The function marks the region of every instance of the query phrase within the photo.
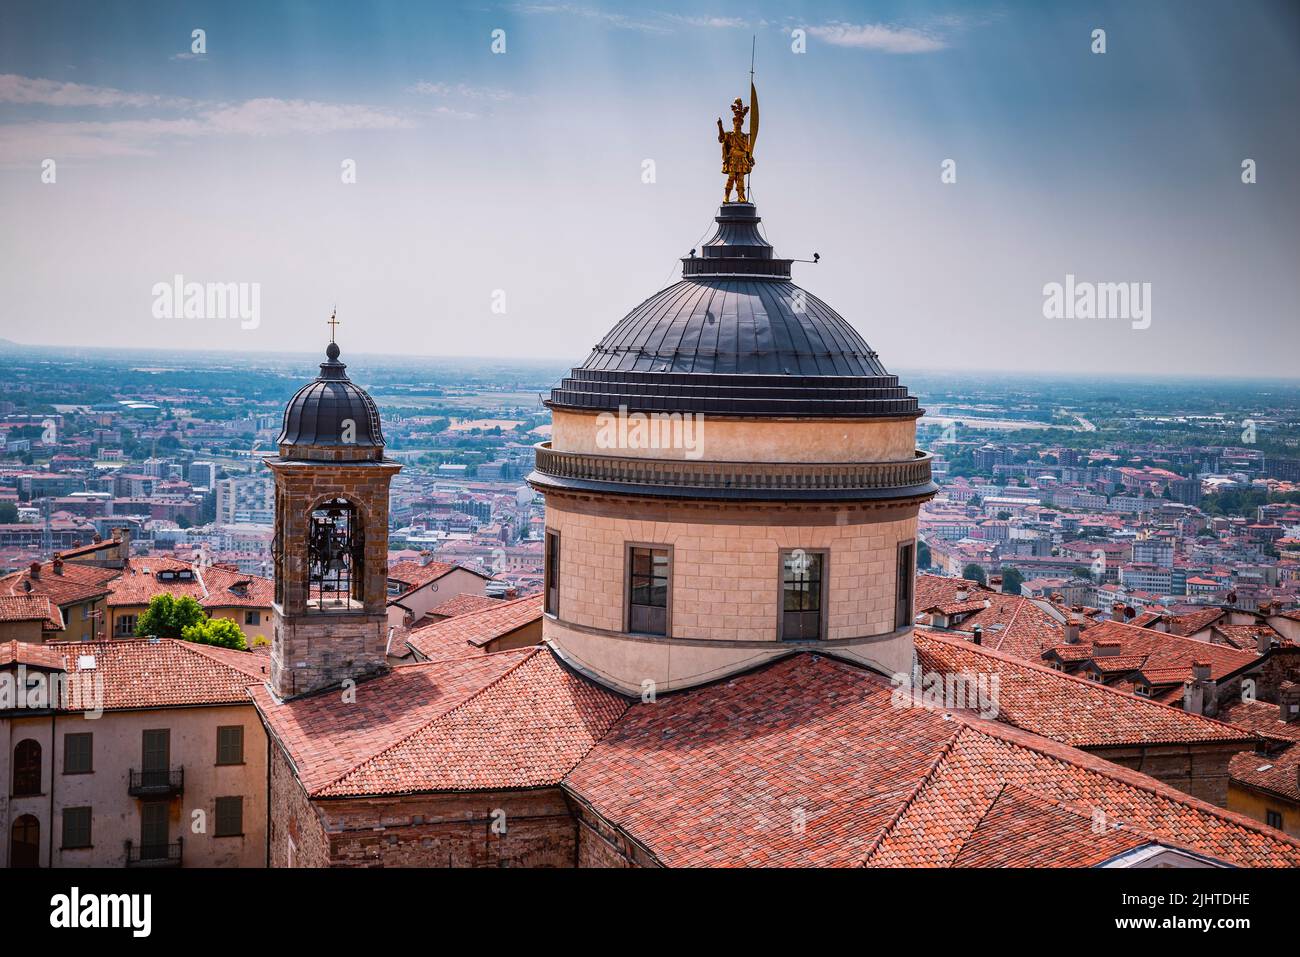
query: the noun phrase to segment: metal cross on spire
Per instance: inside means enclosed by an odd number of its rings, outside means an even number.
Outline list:
[[[330,320],[326,323],[331,327],[331,343],[335,343],[335,334],[337,325],[341,324],[341,321],[336,319],[337,310],[336,307],[332,312]]]

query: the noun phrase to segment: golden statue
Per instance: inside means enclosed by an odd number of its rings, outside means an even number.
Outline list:
[[[733,186],[739,203],[746,202],[746,178],[752,170],[755,163],[753,152],[758,130],[759,117],[756,91],[751,81],[751,95],[752,113],[749,133],[742,131],[745,118],[751,111],[751,107],[746,107],[741,98],[737,98],[731,106],[733,117],[731,132],[724,129],[721,118],[717,119],[718,131],[718,140],[722,147],[722,173],[728,176],[724,192],[724,203],[730,203]]]

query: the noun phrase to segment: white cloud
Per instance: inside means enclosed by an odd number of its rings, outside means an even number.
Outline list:
[[[7,76],[0,78],[0,101],[61,106],[109,106],[184,105],[186,115],[172,118],[120,119],[97,121],[42,120],[0,124],[0,162],[26,164],[48,157],[59,159],[151,155],[164,141],[219,136],[264,136],[406,129],[416,125],[409,115],[365,105],[261,97],[234,104],[197,102],[157,96],[138,101],[135,95],[113,90]],[[471,116],[441,106],[421,115]]]
[[[934,52],[948,48],[949,44],[940,37],[913,28],[888,26],[881,24],[855,24],[837,22],[805,28],[809,35],[832,45],[871,50],[888,53],[903,54]]]
[[[567,15],[599,22],[614,28],[635,30],[650,33],[667,33],[672,31],[663,23],[653,20],[641,19],[596,8],[567,3],[519,3],[514,6],[515,11],[522,14],[547,15]]]
[[[508,90],[489,87],[477,87],[462,83],[454,84],[420,81],[407,88],[408,93],[427,96],[453,97],[500,102],[516,98],[515,94]]]
[[[693,27],[716,28],[743,28],[749,26],[748,22],[742,18],[706,15],[696,16],[669,14],[665,17],[674,22]]]
[[[205,112],[201,117],[204,133],[227,133],[249,135],[268,135],[282,133],[325,133],[353,130],[379,130],[409,128],[412,124],[409,119],[390,111],[367,106],[272,98],[258,98],[231,106],[225,106]]]
[[[194,105],[194,101],[183,98],[127,92],[111,88],[22,76],[13,74],[1,74],[0,79],[0,102],[28,105],[42,105],[60,107],[133,107],[137,108],[150,107],[183,108]]]

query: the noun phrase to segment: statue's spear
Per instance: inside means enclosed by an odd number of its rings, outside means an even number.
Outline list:
[[[754,77],[754,64],[756,48],[756,35],[752,38],[751,57],[751,71],[750,123],[749,142],[751,156],[755,146],[759,128],[759,109]]]

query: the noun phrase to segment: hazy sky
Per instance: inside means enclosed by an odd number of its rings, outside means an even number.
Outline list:
[[[796,280],[846,315],[890,367],[1297,375],[1300,363],[1300,20],[1295,3],[817,3],[282,3],[6,2],[0,13],[0,337],[22,342],[286,351],[324,343],[329,309],[338,304],[345,357],[365,352],[579,359],[627,311],[677,276],[677,262],[709,229],[722,189],[714,120],[747,88],[751,35],[755,35],[762,124],[752,189],[779,254],[823,261],[796,267]],[[1070,274],[1080,281],[1151,283],[1150,328],[1123,319],[1044,319],[1043,287]],[[154,286],[179,274],[191,282],[260,284],[260,325],[245,330],[237,318],[156,318]],[[1241,162],[1256,161],[1258,183],[1243,185]],[[1091,53],[1093,29],[1106,30],[1106,53]],[[192,53],[192,30],[205,30],[206,53]],[[940,182],[944,160],[956,161],[956,183]],[[792,30],[806,31],[806,53],[792,52]],[[505,53],[491,52],[493,30],[505,30]],[[53,159],[55,182],[42,183],[43,161]],[[356,183],[342,182],[346,160],[355,162]]]

